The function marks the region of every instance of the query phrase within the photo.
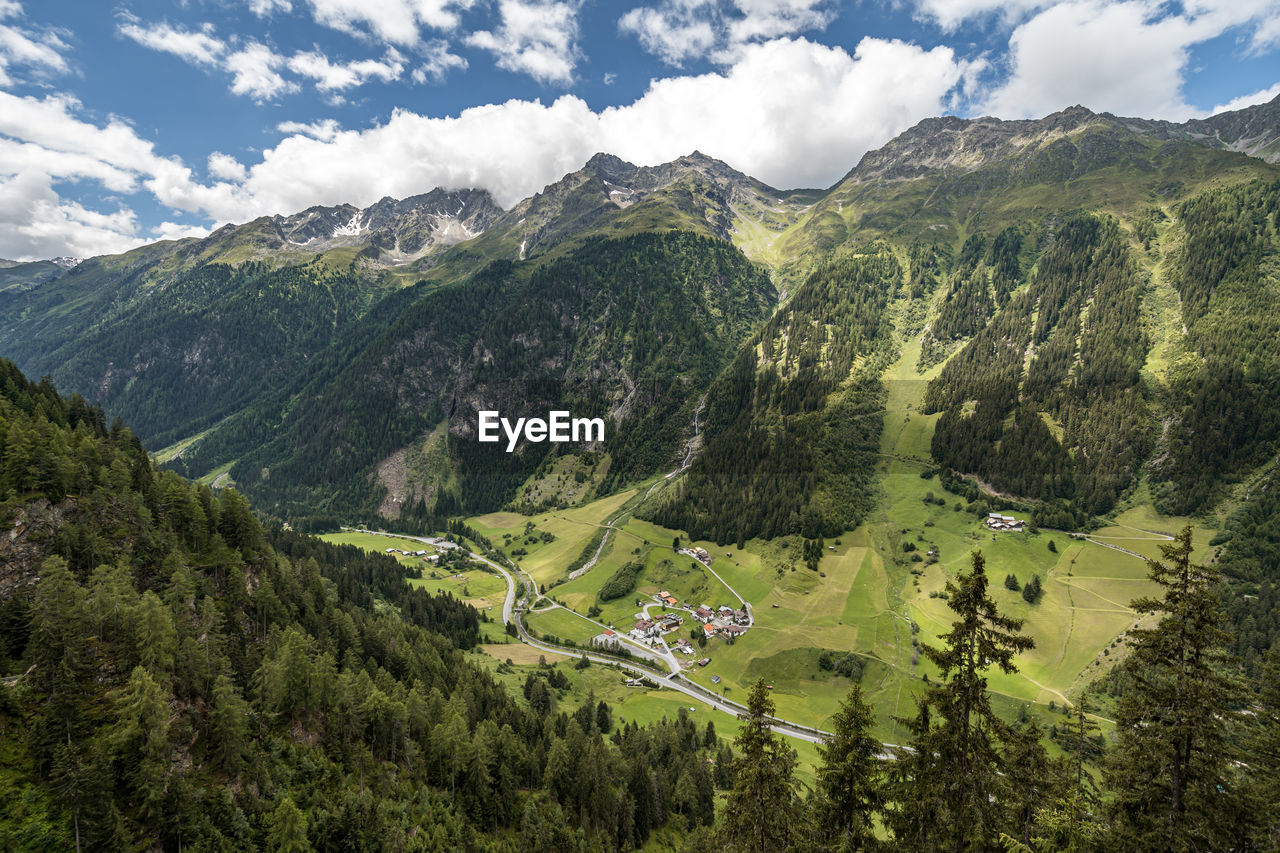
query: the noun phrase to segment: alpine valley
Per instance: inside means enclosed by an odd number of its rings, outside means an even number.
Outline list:
[[[505,211],[482,189],[435,189],[418,196],[269,217],[112,256],[0,265],[0,608],[0,788],[11,814],[0,834],[6,849],[521,849],[1280,850],[1280,324],[1280,98],[1184,125],[1070,108],[1038,120],[929,118],[865,157],[828,190],[777,190],[698,152],[649,168],[605,154]],[[478,442],[479,411],[517,419],[559,410],[606,423],[602,442]]]

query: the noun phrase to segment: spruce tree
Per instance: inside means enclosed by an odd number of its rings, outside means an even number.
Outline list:
[[[796,762],[795,754],[769,726],[775,708],[762,678],[751,688],[747,702],[748,712],[739,716],[744,722],[734,743],[738,753],[734,761],[736,771],[734,785],[725,805],[724,821],[719,832],[718,848],[722,850],[761,853],[790,850],[801,838],[801,812],[794,775]]]
[[[971,571],[946,584],[947,605],[957,616],[948,633],[941,635],[942,647],[923,646],[924,655],[940,670],[941,682],[927,688],[921,703],[931,709],[937,722],[932,725],[923,710],[911,744],[918,754],[937,758],[934,766],[920,769],[922,773],[940,774],[936,780],[915,780],[902,794],[936,800],[927,804],[917,801],[900,803],[899,808],[936,813],[937,819],[916,827],[927,847],[960,851],[991,847],[1008,821],[1004,812],[1009,793],[1006,760],[1000,745],[1012,739],[1014,733],[994,714],[987,692],[986,670],[994,665],[1006,673],[1015,673],[1014,656],[1033,647],[1035,642],[1021,634],[1022,621],[1001,615],[991,597],[982,553],[973,552]]]
[[[836,851],[863,851],[875,843],[874,817],[884,803],[881,782],[881,760],[882,744],[869,733],[874,723],[873,709],[862,700],[860,686],[855,683],[833,720],[833,737],[818,747],[821,764],[817,770],[816,789],[813,801],[815,834],[821,849]]]
[[[1229,775],[1227,733],[1239,695],[1234,681],[1226,674],[1231,662],[1225,650],[1230,635],[1220,627],[1223,619],[1215,588],[1222,580],[1217,567],[1194,564],[1191,530],[1187,525],[1171,544],[1161,544],[1162,560],[1148,560],[1149,578],[1164,590],[1162,598],[1140,598],[1131,603],[1138,614],[1159,616],[1155,627],[1132,630],[1133,652],[1122,666],[1133,687],[1122,698],[1117,715],[1117,744],[1107,761],[1105,778],[1112,795],[1109,808],[1116,847],[1128,850],[1176,851],[1225,849],[1231,846],[1234,793]]]
[[[1249,779],[1250,814],[1254,825],[1253,836],[1256,849],[1273,853],[1280,850],[1280,810],[1275,805],[1280,802],[1280,642],[1269,650],[1261,668],[1259,680],[1260,691],[1253,709],[1245,740],[1247,753],[1246,763]]]

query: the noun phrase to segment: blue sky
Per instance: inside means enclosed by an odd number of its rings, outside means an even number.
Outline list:
[[[605,150],[646,165],[698,149],[778,187],[830,186],[862,156],[922,118],[943,113],[1033,118],[1079,102],[1095,110],[1177,120],[1270,100],[1280,93],[1280,0],[1188,0],[1182,2],[1079,0],[644,0],[120,0],[0,0],[0,257],[19,259],[114,252],[164,237],[200,235],[221,224],[343,201],[366,205],[385,195],[401,197],[440,186],[483,186],[507,207]]]

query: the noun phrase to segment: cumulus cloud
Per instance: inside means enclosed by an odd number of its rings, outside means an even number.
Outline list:
[[[679,67],[687,60],[701,58],[714,49],[718,39],[714,11],[715,3],[707,0],[670,0],[659,7],[638,7],[627,12],[618,22],[620,31],[635,35],[644,49],[670,65]]]
[[[277,130],[282,133],[290,135],[301,135],[324,141],[330,141],[340,132],[341,128],[336,120],[330,119],[325,119],[318,121],[307,123],[292,121],[283,122],[277,125]]]
[[[471,7],[475,0],[307,0],[314,19],[317,23],[354,35],[369,36],[388,43],[404,47],[416,46],[422,38],[421,27],[447,31],[456,28],[460,22],[458,12]]]
[[[657,164],[698,149],[777,186],[829,185],[851,168],[862,154],[925,116],[937,114],[967,69],[947,48],[924,49],[898,41],[864,39],[852,53],[802,40],[779,40],[747,47],[737,64],[723,72],[658,80],[636,102],[595,112],[580,98],[564,95],[550,104],[519,100],[467,109],[455,117],[434,118],[399,109],[384,125],[362,130],[340,130],[329,124],[317,132],[290,125],[297,133],[265,152],[241,186],[245,198],[264,209],[284,211],[347,201],[365,205],[384,195],[403,196],[437,186],[484,186],[507,206],[577,168],[596,151],[610,151],[639,164]],[[389,162],[400,164],[393,170],[380,167]]]
[[[1269,102],[1280,95],[1280,82],[1270,87],[1237,97],[1225,103],[1217,105],[1209,111],[1209,115],[1215,115],[1223,112],[1239,110],[1252,106]]]
[[[571,83],[579,52],[577,44],[579,0],[499,0],[500,26],[492,31],[477,31],[466,38],[467,45],[493,53],[499,67],[512,72],[527,74],[542,83]]]
[[[917,0],[916,5],[917,17],[935,22],[948,31],[953,31],[962,23],[970,19],[995,13],[1008,25],[1015,24],[1029,13],[1049,5],[1052,0]]]
[[[260,17],[267,17],[278,11],[284,13],[292,12],[292,5],[291,0],[249,0],[249,8],[256,15]]]
[[[208,227],[166,221],[151,229],[152,240],[174,240],[186,238],[202,238],[208,236],[211,231]]]
[[[723,63],[731,63],[742,46],[750,42],[823,29],[835,18],[835,10],[829,0],[663,0],[656,5],[636,7],[619,18],[619,31],[635,35],[644,49],[671,65],[679,67],[687,60],[709,57]]]
[[[36,171],[28,171],[15,175],[0,175],[0,256],[22,260],[47,258],[65,255],[84,257],[126,250],[138,244],[136,214],[124,208],[108,214],[88,210],[77,203],[63,200],[53,189],[51,176]]]
[[[982,105],[982,110],[1008,119],[1038,116],[1074,103],[1113,113],[1180,120],[1204,114],[1187,103],[1181,90],[1193,46],[1217,37],[1231,29],[1263,21],[1276,10],[1271,0],[1188,0],[1177,14],[1156,0],[1105,3],[1100,0],[1070,0],[1042,10],[1013,30],[1009,45],[1009,73],[1007,79],[990,93]]]
[[[243,48],[227,56],[224,68],[233,75],[231,93],[239,95],[247,95],[259,101],[269,100],[279,95],[300,91],[300,86],[295,82],[287,80],[278,72],[287,65],[286,60],[262,43],[251,41]]]
[[[97,185],[114,196],[148,192],[162,205],[214,218],[238,215],[249,207],[238,184],[224,180],[205,185],[195,181],[190,170],[176,159],[162,157],[126,123],[116,117],[103,124],[86,121],[79,116],[80,104],[68,96],[24,97],[0,91],[0,182],[6,187],[0,194],[0,256],[24,259],[70,254],[79,256],[122,251],[147,240],[139,233],[136,214],[124,206],[105,214],[59,196],[59,184]]]
[[[128,16],[118,27],[118,33],[145,47],[177,56],[190,63],[207,66],[218,66],[227,52],[227,46],[219,39],[214,36],[212,27],[206,24],[203,29],[194,31],[172,26],[166,22],[151,26],[143,25],[136,17]]]
[[[142,241],[134,220],[113,212],[96,221],[89,212],[57,199],[48,179],[96,181],[118,193],[149,192],[161,205],[223,223],[343,201],[366,205],[385,195],[402,197],[438,186],[487,188],[506,207],[578,168],[596,151],[609,151],[640,164],[657,164],[698,149],[779,187],[830,185],[854,165],[861,154],[926,116],[937,114],[969,69],[947,48],[924,49],[908,43],[866,38],[852,52],[795,38],[746,45],[735,64],[719,72],[657,80],[633,103],[595,111],[577,96],[565,95],[550,103],[520,100],[474,107],[450,117],[431,117],[399,109],[383,124],[358,130],[342,129],[334,120],[277,125],[285,137],[250,164],[216,151],[208,160],[209,183],[201,183],[179,159],[162,157],[128,125],[114,119],[101,126],[78,116],[79,104],[65,97],[21,98],[0,92],[0,135],[27,152],[21,166],[0,179],[26,179],[24,200],[7,209],[48,225],[40,242],[28,235],[25,250],[0,241],[0,252],[24,257],[47,255],[57,233],[67,240],[65,252],[116,251]],[[67,237],[77,226],[85,229],[84,239]],[[0,148],[0,163],[14,161]]]
[[[19,67],[24,67],[38,75],[65,73],[69,68],[63,54],[68,48],[55,31],[49,30],[39,31],[9,23],[0,23],[0,86],[8,86],[14,82],[12,70]],[[0,0],[0,22],[22,16],[22,6],[13,0]]]
[[[331,62],[318,48],[309,52],[300,52],[288,61],[288,68],[296,74],[314,80],[318,89],[323,92],[344,90],[361,85],[368,79],[377,78],[387,83],[399,79],[404,69],[403,57],[392,48],[382,60],[362,60],[344,64]]]
[[[465,70],[468,66],[468,60],[449,51],[447,42],[440,39],[422,44],[418,51],[422,58],[422,64],[412,71],[411,76],[415,83],[440,83],[451,70]]]
[[[194,65],[221,70],[232,75],[231,92],[248,96],[260,102],[300,91],[299,83],[284,74],[311,81],[321,93],[334,93],[360,86],[372,79],[389,82],[399,79],[405,70],[405,59],[399,51],[390,47],[381,59],[365,59],[346,62],[333,60],[315,47],[310,51],[299,51],[289,58],[277,53],[265,44],[251,39],[238,49],[217,37],[211,25],[206,24],[196,31],[161,23],[147,26],[130,15],[117,27],[120,34],[147,48],[175,55]],[[450,68],[465,67],[465,60],[448,53],[447,46],[438,41],[423,44],[424,65],[413,73],[418,82],[440,81]]]
[[[208,159],[208,172],[212,177],[229,181],[243,181],[247,175],[245,167],[236,158],[221,152],[213,152]]]

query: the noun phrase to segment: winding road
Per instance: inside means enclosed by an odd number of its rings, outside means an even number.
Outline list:
[[[666,673],[640,663],[580,648],[552,644],[533,637],[526,629],[521,618],[529,603],[529,591],[538,589],[536,583],[522,569],[516,569],[526,593],[517,600],[517,581],[511,570],[486,556],[467,550],[469,556],[499,572],[507,582],[507,591],[502,610],[504,624],[514,624],[520,641],[538,650],[576,657],[585,657],[592,662],[615,667],[651,682],[656,687],[674,690],[713,708],[737,716],[745,715],[747,708],[741,704],[725,698],[682,677],[678,670]],[[832,733],[773,716],[770,728],[779,734],[816,744],[825,743]],[[344,530],[434,544],[433,538],[412,536],[344,526]]]

